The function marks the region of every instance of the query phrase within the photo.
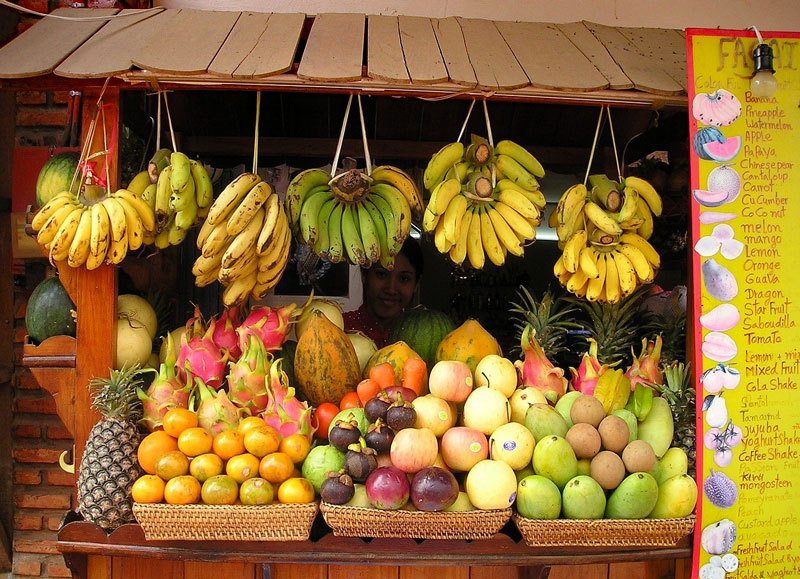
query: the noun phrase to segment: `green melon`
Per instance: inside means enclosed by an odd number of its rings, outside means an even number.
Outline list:
[[[436,310],[419,307],[407,311],[400,315],[395,321],[389,335],[389,342],[405,341],[426,363],[429,370],[435,363],[435,356],[437,348],[442,339],[455,329],[455,323],[443,312]]]
[[[37,206],[42,206],[54,196],[59,193],[69,189],[78,165],[79,154],[71,152],[55,154],[44,165],[39,173],[36,186],[36,200]],[[76,179],[71,191],[77,194],[80,187],[80,179]]]
[[[45,280],[36,287],[29,298],[26,311],[26,325],[29,337],[37,344],[52,336],[59,335],[75,336],[75,323],[70,312],[76,308],[58,277],[53,277]]]

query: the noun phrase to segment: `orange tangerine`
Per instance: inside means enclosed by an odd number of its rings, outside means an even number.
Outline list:
[[[213,439],[213,452],[219,456],[225,461],[236,455],[244,453],[245,449],[243,441],[243,435],[239,432],[235,430],[229,430],[218,433]]]
[[[213,436],[201,427],[191,427],[182,431],[178,438],[177,444],[179,449],[188,456],[194,457],[211,452],[213,444]]]
[[[249,429],[245,432],[243,441],[245,449],[250,453],[260,458],[278,450],[281,443],[280,434],[273,428],[263,424],[262,426]]]
[[[162,430],[151,432],[140,443],[137,453],[138,460],[140,465],[145,472],[149,474],[155,474],[155,467],[158,460],[164,455],[171,451],[178,450],[177,440]]]
[[[176,438],[186,429],[198,426],[198,419],[196,413],[185,408],[175,407],[167,411],[162,419],[164,431]]]
[[[278,500],[282,503],[308,503],[314,501],[315,493],[313,486],[307,479],[301,478],[289,478],[281,484],[278,489]]]
[[[135,502],[142,503],[159,503],[163,501],[164,495],[165,482],[159,476],[147,474],[142,476],[136,480],[132,487],[132,497]]]
[[[301,463],[306,457],[310,450],[310,442],[309,438],[301,434],[293,434],[286,437],[280,442],[279,451],[286,453],[292,460],[296,464]]]
[[[219,475],[208,478],[203,484],[201,491],[202,502],[208,504],[232,504],[237,500],[239,493],[239,488],[237,482],[229,476],[225,475]]]
[[[271,503],[274,498],[274,489],[271,483],[260,477],[254,477],[245,481],[240,485],[239,496],[241,503],[245,505],[262,505]]]
[[[210,477],[224,473],[224,467],[223,460],[218,456],[212,453],[206,453],[192,459],[189,466],[189,471],[191,475],[198,479],[201,483],[206,481]]]
[[[286,480],[291,476],[294,469],[294,464],[291,459],[286,453],[278,452],[273,452],[263,457],[260,462],[259,469],[259,473],[261,477],[272,483],[280,483]]]
[[[189,459],[179,450],[175,450],[167,453],[158,460],[155,467],[156,475],[166,481],[179,476],[186,475],[189,471]]]
[[[167,503],[172,504],[193,504],[199,501],[201,493],[201,485],[195,478],[189,475],[174,477],[166,483],[164,490],[164,498]]]
[[[250,478],[258,476],[260,463],[257,457],[248,453],[244,453],[230,458],[227,463],[225,469],[227,475],[231,477],[239,484]]]
[[[247,416],[240,421],[237,428],[238,431],[243,434],[247,432],[249,429],[257,427],[266,426],[266,424],[263,419],[259,416]]]

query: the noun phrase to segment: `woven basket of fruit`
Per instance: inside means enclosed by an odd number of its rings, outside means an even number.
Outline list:
[[[511,509],[434,512],[383,509],[333,505],[322,501],[320,508],[325,521],[336,536],[371,538],[458,539],[467,540],[492,538],[511,518]]]
[[[251,506],[239,505],[219,505],[197,504],[183,505],[134,503],[133,510],[136,519],[144,531],[147,540],[215,540],[248,541],[300,541],[309,539],[310,530],[318,509],[317,502],[297,504],[276,504]]]
[[[637,547],[674,547],[694,530],[695,521],[694,515],[686,517],[670,519],[607,519],[585,520],[565,519],[539,520],[529,519],[514,513],[513,519],[528,546],[536,547],[545,546]]]

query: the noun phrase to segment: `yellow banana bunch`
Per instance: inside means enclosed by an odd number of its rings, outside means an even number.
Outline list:
[[[291,232],[284,208],[272,186],[253,173],[244,173],[228,184],[209,208],[197,236],[197,248],[201,251],[192,268],[196,285],[202,287],[218,281],[224,286],[223,302],[228,307],[245,302],[250,296],[259,299],[266,297],[279,281],[288,262],[291,240]]]
[[[156,152],[157,162],[152,160],[148,170],[151,180],[154,173],[158,176],[156,182],[143,190],[141,196],[155,211],[157,227],[157,234],[162,234],[156,246],[165,247],[182,242],[190,228],[203,222],[213,200],[213,188],[211,180],[203,165],[180,152],[170,152],[165,149]]]

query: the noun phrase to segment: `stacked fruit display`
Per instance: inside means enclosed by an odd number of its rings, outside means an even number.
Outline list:
[[[196,278],[195,284],[201,288],[217,280],[226,287],[222,295],[224,304],[229,307],[243,303],[251,295],[257,299],[263,299],[277,284],[288,262],[291,234],[283,208],[272,186],[253,173],[244,173],[232,181],[221,193],[211,206],[197,237],[197,247],[201,252],[194,264],[192,271]]]
[[[355,168],[333,178],[324,169],[311,169],[301,172],[291,181],[286,194],[286,210],[292,231],[299,242],[310,246],[317,255],[334,263],[345,261],[355,265],[366,266],[377,263],[388,269],[392,269],[395,257],[410,232],[412,219],[419,219],[423,209],[422,198],[413,180],[401,170],[391,166],[379,166],[368,175]]]
[[[633,292],[638,285],[652,282],[660,265],[660,257],[648,240],[653,232],[653,216],[661,216],[662,203],[659,195],[648,182],[637,177],[627,177],[620,184],[602,175],[591,175],[589,179],[591,191],[583,184],[574,185],[563,194],[550,218],[550,226],[556,228],[562,255],[554,266],[554,274],[568,291],[586,300],[614,304]]]
[[[460,266],[466,258],[474,269],[482,269],[487,258],[496,265],[503,265],[508,253],[520,257],[524,256],[524,245],[535,239],[535,228],[541,222],[541,212],[546,203],[536,178],[545,176],[544,170],[536,158],[520,145],[508,140],[499,141],[493,149],[485,140],[476,137],[468,147],[459,142],[447,144],[430,159],[424,174],[424,186],[431,193],[422,224],[425,232],[433,233],[436,249]]]

